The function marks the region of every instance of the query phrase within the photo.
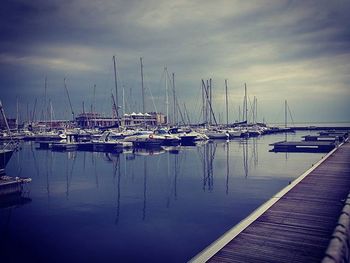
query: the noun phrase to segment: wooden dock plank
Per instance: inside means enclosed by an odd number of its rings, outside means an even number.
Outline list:
[[[337,222],[350,188],[350,143],[345,143],[291,190],[274,204],[258,218],[229,242],[208,261],[210,262],[321,262]]]

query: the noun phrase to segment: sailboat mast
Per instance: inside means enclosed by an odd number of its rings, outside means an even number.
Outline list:
[[[185,126],[186,123],[180,107],[176,98],[176,103],[178,111],[179,111],[182,122]]]
[[[203,79],[202,80],[202,86],[204,87],[206,99],[207,101],[207,103],[209,107],[210,112],[209,112],[212,116],[216,126],[218,125],[213,111],[211,103],[209,97],[209,90],[208,92],[209,86],[207,86],[208,88],[207,88],[205,87],[205,83]],[[208,80],[207,83],[208,85]]]
[[[205,94],[206,98],[206,124],[209,124],[210,126],[210,118],[211,118],[210,116],[208,120],[208,112],[209,106],[208,106],[210,102],[210,98],[208,94],[209,94],[209,80],[206,80],[206,85],[205,89],[206,95]]]
[[[172,73],[172,77],[173,91],[173,122],[175,126],[177,122],[176,109],[176,103],[175,99],[176,101],[175,85],[175,75],[176,74]]]
[[[285,133],[285,141],[287,141],[287,100],[285,100],[285,130],[286,128]]]
[[[142,96],[142,108],[144,114],[146,110],[145,109],[145,104],[144,89],[143,71],[143,64],[142,57],[140,57],[140,61],[141,73],[141,80]]]
[[[122,85],[122,107],[123,105],[122,110],[122,114],[124,115],[126,110],[125,95],[125,87],[126,86]]]
[[[46,105],[47,98],[46,100],[47,92],[47,78],[45,75],[45,85],[44,83],[45,87],[44,100],[44,110],[45,114],[44,115],[44,120],[46,124],[47,117],[46,119],[47,115],[47,103]]]
[[[201,88],[202,94],[202,110],[203,124],[204,122],[206,126],[207,125],[205,115],[205,101],[206,103],[204,96],[204,87],[203,84]]]
[[[7,129],[11,140],[12,140],[12,137],[10,128],[8,123],[7,118],[5,114],[1,100],[0,101],[0,111],[5,123]]]
[[[18,96],[16,99],[16,127],[18,133],[19,125],[19,107]]]
[[[246,83],[244,84],[245,86],[245,90],[244,105],[245,106],[244,110],[245,120],[247,124],[248,122],[248,117],[247,113],[248,114],[247,99],[247,90]]]
[[[228,128],[228,96],[227,92],[228,94],[227,87],[227,79],[225,79],[225,87],[226,101],[226,124]]]
[[[50,108],[50,128],[52,129],[53,115],[53,111],[52,102],[53,101],[49,100]]]
[[[187,118],[188,124],[189,126],[191,122],[190,121],[189,115],[186,107],[186,105],[184,102],[184,110]]]
[[[113,57],[114,70],[115,86],[115,92],[116,108],[116,116],[117,120],[119,116],[118,97],[118,93],[117,80],[116,65],[116,59],[114,55]]]
[[[254,95],[253,100],[253,124],[257,123],[256,122],[256,118],[255,111],[256,104],[254,103],[256,103],[256,99]]]
[[[113,116],[114,117],[116,117],[116,104],[115,99],[113,93],[111,93],[112,102]]]
[[[258,120],[258,102],[256,97],[255,99],[255,121],[257,124]]]
[[[210,77],[209,82],[209,97],[210,105],[212,105],[212,80]],[[212,116],[211,114],[209,116],[210,120],[209,121],[211,126],[212,124]]]
[[[241,121],[241,108],[239,104],[238,109],[238,121]]]
[[[96,126],[96,117],[97,119],[96,110],[96,84],[94,84],[93,89],[93,112],[94,122],[94,126]]]
[[[285,128],[287,128],[287,100],[285,100]]]
[[[169,124],[169,105],[168,90],[168,76],[167,67],[164,68],[165,76],[165,84],[166,100],[166,117],[167,115],[166,121],[167,119],[166,124]]]
[[[27,114],[26,118],[29,125],[30,122],[30,117],[29,108],[29,104],[27,101],[27,108],[26,106],[27,111],[26,116]]]
[[[75,119],[75,117],[71,101],[70,97],[66,83],[66,78],[64,78],[64,85],[68,99],[71,111],[72,117],[73,122]]]
[[[31,122],[34,122],[35,120],[36,107],[37,103],[37,98],[35,98],[34,107],[33,105],[33,110],[31,118]]]

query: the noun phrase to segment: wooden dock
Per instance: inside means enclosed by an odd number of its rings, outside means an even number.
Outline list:
[[[320,141],[315,140],[311,141],[285,141],[277,142],[269,145],[275,147],[270,151],[277,152],[316,152],[325,153],[329,152],[337,146],[337,142],[335,141]]]
[[[9,194],[14,194],[21,193],[23,188],[22,185],[31,182],[31,178],[27,178],[11,177],[4,175],[2,176],[0,176],[0,197],[2,197]]]
[[[336,142],[343,142],[344,140],[344,138],[340,136],[322,135],[306,135],[301,137],[305,140],[303,141],[319,141]]]
[[[321,262],[324,257],[332,236],[350,189],[350,143],[344,143],[341,147],[335,149],[311,168],[241,222],[190,261],[192,262]],[[349,239],[345,242],[345,254],[349,257],[348,245]],[[349,226],[345,226],[348,232],[344,236],[349,236]],[[330,260],[329,262],[337,262]]]

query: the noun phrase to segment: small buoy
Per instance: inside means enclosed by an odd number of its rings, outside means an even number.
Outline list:
[[[149,137],[151,139],[153,139],[153,134],[150,134]]]

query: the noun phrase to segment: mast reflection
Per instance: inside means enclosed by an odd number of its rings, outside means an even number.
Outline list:
[[[230,169],[229,152],[230,147],[228,146],[230,145],[228,141],[225,145],[226,147],[226,195],[228,195],[229,189],[229,181]]]
[[[76,152],[67,152],[66,167],[66,198],[68,201],[69,197],[69,193],[72,179],[73,175],[73,173],[76,161]],[[70,166],[69,162],[71,160],[72,160],[72,164]]]
[[[115,180],[117,174],[117,198],[116,211],[116,215],[115,224],[118,224],[120,215],[120,204],[121,190],[120,186],[121,178],[120,159],[120,155],[118,154],[115,160],[114,165],[114,178]]]
[[[143,213],[142,220],[144,221],[146,218],[146,210],[147,194],[147,164],[146,157],[147,159],[146,155],[143,159],[143,164],[144,176],[143,187],[144,185],[143,192]]]
[[[213,189],[213,173],[214,175],[213,166],[213,162],[214,162],[217,145],[216,143],[208,143],[203,146],[202,164],[203,164],[203,191],[207,191],[205,190],[212,191]]]
[[[248,138],[244,138],[241,142],[243,147],[243,166],[245,177],[248,177],[249,169],[249,164],[248,159],[249,161],[248,146]]]

